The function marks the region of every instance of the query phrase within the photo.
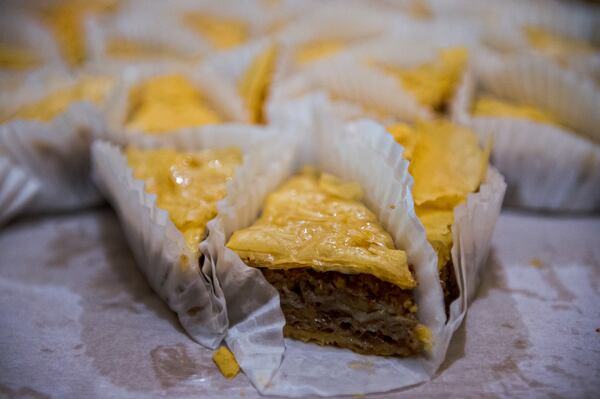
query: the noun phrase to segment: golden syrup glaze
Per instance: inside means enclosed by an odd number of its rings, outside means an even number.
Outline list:
[[[235,251],[245,262],[254,266],[275,269],[310,268],[317,271],[335,271],[348,274],[366,273],[405,289],[413,289],[417,284],[409,268],[405,251],[395,249],[392,238],[379,223],[375,215],[360,200],[363,191],[357,183],[340,181],[337,177],[306,168],[302,173],[292,177],[266,199],[261,216],[252,226],[235,232],[226,246]]]

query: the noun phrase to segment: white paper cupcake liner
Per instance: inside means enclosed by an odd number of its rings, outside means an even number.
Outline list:
[[[6,158],[0,156],[0,227],[2,225],[21,212],[29,205],[35,196],[39,189],[39,183],[34,179],[29,178],[27,173],[20,168],[14,165]]]
[[[443,361],[450,338],[464,317],[468,296],[474,289],[488,249],[490,237],[499,212],[505,185],[501,177],[493,169],[477,194],[470,195],[466,204],[457,207],[455,214],[453,259],[457,272],[461,294],[451,307],[450,320],[447,324],[435,253],[426,239],[425,230],[415,214],[411,191],[412,178],[408,173],[408,162],[402,158],[403,150],[382,127],[372,122],[363,121],[343,127],[329,117],[326,103],[321,101],[311,104],[317,111],[310,133],[299,139],[295,152],[297,159],[251,182],[239,180],[219,206],[220,214],[211,228],[210,238],[220,250],[217,256],[217,272],[230,314],[230,326],[226,340],[243,370],[261,393],[296,397],[314,394],[324,396],[372,393],[401,388],[428,380]],[[434,344],[430,356],[400,359],[360,355],[347,350],[302,343],[298,341],[283,339],[282,328],[285,323],[275,290],[268,285],[258,270],[247,267],[236,254],[223,246],[234,231],[250,225],[257,217],[265,197],[302,165],[309,163],[345,179],[359,182],[364,190],[366,203],[377,215],[399,248],[406,250],[419,284],[415,292],[420,322],[431,328]]]
[[[209,53],[210,49],[207,45],[198,40],[197,36],[179,26],[175,20],[167,18],[152,7],[138,7],[132,9],[131,4],[114,17],[94,17],[86,19],[86,38],[89,55],[88,64],[100,64],[106,67],[106,64],[121,68],[130,65],[153,63],[154,64],[185,64],[199,59]],[[152,45],[158,47],[172,50],[174,57],[167,56],[141,59],[112,57],[107,48],[111,40],[127,40]],[[161,22],[160,29],[156,29],[156,22],[159,18]]]
[[[67,69],[61,58],[58,48],[52,38],[48,36],[45,30],[30,16],[25,12],[16,8],[6,8],[0,16],[0,35],[6,42],[19,45],[32,50],[39,59],[40,65],[34,67],[23,71],[18,71],[8,70],[0,68],[0,84],[14,84],[14,79],[19,80],[24,78],[33,71],[43,69]]]
[[[491,135],[494,142],[492,162],[506,177],[508,185],[507,204],[514,206],[559,211],[592,211],[600,208],[600,116],[596,110],[600,108],[600,91],[590,86],[588,82],[549,64],[533,60],[522,59],[517,62],[511,62],[471,74],[460,89],[452,107],[453,118],[458,122],[472,127],[484,141]],[[515,101],[534,105],[549,111],[564,123],[577,128],[577,133],[568,129],[521,119],[472,116],[470,110],[476,94],[480,89]]]
[[[167,212],[156,207],[156,196],[145,192],[143,181],[134,179],[125,157],[119,148],[106,142],[95,142],[92,149],[94,178],[117,212],[138,265],[152,287],[177,315],[183,327],[194,340],[207,347],[214,348],[220,343],[226,331],[228,320],[222,292],[214,275],[214,264],[208,254],[209,246],[207,239],[200,244],[200,253],[207,256],[200,259],[194,258],[182,235],[170,220]],[[258,143],[272,137],[272,131],[238,125],[219,125],[174,134],[171,146],[183,150],[196,150],[206,148],[222,148],[234,145],[241,149],[244,154],[244,162],[237,170],[233,181],[239,180],[239,175],[249,178],[245,170],[251,168],[254,172],[262,169],[255,164],[253,152],[270,151],[270,147]],[[163,146],[163,142],[141,141],[131,144],[143,148]]]
[[[155,140],[170,140],[168,136],[173,133],[150,134],[145,132],[126,129],[125,122],[127,117],[129,96],[130,90],[145,80],[154,77],[172,74],[181,74],[197,85],[215,110],[224,117],[227,122],[244,122],[248,120],[248,114],[240,97],[235,87],[212,68],[201,65],[197,66],[140,65],[124,69],[113,95],[110,100],[107,111],[107,119],[110,140],[122,144],[127,142],[134,136],[153,136]]]

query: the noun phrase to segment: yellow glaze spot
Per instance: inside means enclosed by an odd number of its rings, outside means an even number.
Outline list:
[[[431,331],[425,325],[421,324],[420,324],[415,327],[415,332],[420,341],[423,342],[426,351],[430,351],[432,347],[433,343],[433,339]]]
[[[349,274],[367,273],[405,289],[416,287],[416,282],[408,267],[406,252],[395,249],[392,238],[382,227],[375,216],[359,199],[362,192],[356,183],[346,183],[333,176],[306,169],[301,173],[291,178],[281,187],[267,197],[261,216],[252,226],[235,232],[226,245],[236,252],[245,262],[254,266],[275,269],[310,268],[321,272],[334,271]]]
[[[268,97],[270,87],[272,82],[277,56],[277,49],[275,45],[271,45],[260,54],[256,58],[250,65],[241,80],[239,90],[242,97],[245,101],[250,114],[250,123],[266,123],[265,119],[264,106]]]
[[[184,23],[190,28],[204,37],[217,49],[230,49],[238,46],[242,44],[247,40],[249,33],[249,29],[247,25],[244,21],[232,18],[212,16],[197,12],[190,12],[184,15]]]
[[[30,50],[16,46],[12,46],[5,44],[0,44],[0,68],[20,71],[29,69],[40,65],[41,63],[40,59]]]
[[[553,33],[541,27],[529,26],[525,28],[525,35],[530,45],[560,63],[565,65],[568,60],[569,56],[578,55],[593,55],[597,50],[593,45],[582,40]]]
[[[171,220],[182,233],[189,248],[197,256],[199,245],[206,235],[206,224],[217,215],[216,203],[226,195],[226,183],[233,177],[236,168],[242,163],[242,155],[239,149],[233,147],[219,150],[205,150],[194,152],[180,152],[170,149],[162,149],[142,150],[130,147],[126,151],[129,166],[132,168],[134,177],[145,182],[145,190],[149,193],[156,194],[158,207],[167,211]]]
[[[468,59],[468,51],[464,48],[449,48],[440,50],[438,58],[435,61],[411,67],[403,68],[397,66],[385,65],[382,66],[385,71],[398,79],[403,88],[414,95],[418,102],[424,106],[437,111],[442,111],[453,94],[458,84]]]
[[[71,87],[54,92],[38,101],[24,106],[9,114],[2,117],[2,121],[19,119],[45,121],[49,121],[65,111],[72,103],[80,101],[87,101],[99,105],[103,102],[113,84],[113,79],[108,77],[87,77],[82,79]]]
[[[441,269],[451,260],[452,236],[451,226],[452,228],[454,214],[452,209],[438,209],[423,207],[416,207],[416,211],[417,215],[423,224],[425,228],[428,241],[436,252],[438,257],[438,268]]]
[[[162,133],[184,128],[196,127],[208,124],[215,124],[223,121],[218,113],[208,106],[200,89],[182,75],[166,75],[149,79],[132,89],[129,94],[129,109],[126,122],[127,129],[143,131],[147,133]]]
[[[131,40],[123,38],[116,38],[109,41],[107,45],[106,52],[110,57],[120,59],[141,59],[164,58],[172,58],[181,59],[185,58],[184,56],[175,50],[159,44]]]
[[[42,10],[40,17],[42,21],[52,32],[62,52],[68,63],[72,66],[79,66],[85,61],[86,55],[86,41],[84,27],[84,21],[85,17],[91,14],[97,14],[111,12],[116,8],[116,2],[111,0],[105,1],[100,0],[94,1],[82,1],[70,1],[57,3]]]
[[[403,156],[408,160],[412,159],[412,155],[418,141],[418,132],[414,128],[407,124],[401,123],[397,123],[387,127],[388,132],[393,136],[395,141],[404,147],[404,152]]]
[[[433,18],[434,14],[432,10],[425,0],[413,0],[408,6],[408,11],[411,16],[417,19],[425,20],[429,20]]]
[[[232,352],[228,348],[224,346],[220,346],[217,350],[213,352],[212,358],[214,362],[217,366],[219,370],[225,378],[230,379],[236,376],[239,372],[240,368]]]
[[[340,51],[344,46],[344,42],[341,40],[320,40],[318,41],[312,41],[304,44],[299,47],[296,52],[296,62],[300,64],[307,64],[330,56]]]
[[[476,100],[473,109],[473,116],[484,116],[501,117],[527,119],[532,121],[559,126],[562,124],[551,114],[533,106],[522,104],[517,104],[491,97],[483,96]]]

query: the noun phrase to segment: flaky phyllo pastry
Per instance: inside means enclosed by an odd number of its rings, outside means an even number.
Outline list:
[[[55,91],[40,99],[11,110],[2,110],[0,113],[0,122],[5,122],[18,119],[27,120],[32,120],[44,122],[51,120],[60,114],[66,111],[71,104],[84,101],[97,106],[101,106],[112,87],[114,82],[112,78],[100,76],[89,76],[81,79],[69,86]]]
[[[395,77],[403,89],[412,94],[421,105],[434,111],[441,112],[445,111],[467,65],[468,53],[466,49],[458,47],[440,50],[438,56],[432,61],[404,67],[377,62],[372,63],[389,75]]]
[[[284,332],[286,336],[323,345],[334,345],[367,354],[405,356],[421,353],[429,344],[429,330],[418,322],[416,315],[417,307],[412,292],[417,283],[403,250],[395,248],[392,238],[382,227],[374,214],[361,202],[362,190],[358,183],[344,182],[334,176],[306,168],[267,197],[260,218],[251,226],[233,233],[227,245],[249,266],[259,268],[264,276],[279,292],[281,305],[286,321]]]
[[[476,192],[486,175],[490,148],[480,149],[478,137],[470,130],[447,121],[435,121],[433,122],[420,122],[413,126],[402,124],[393,125],[387,128],[397,142],[405,148],[404,157],[410,161],[409,171],[414,178],[413,195],[417,215],[425,227],[428,240],[438,255],[438,266],[447,306],[458,295],[451,255],[452,243],[452,225],[454,221],[454,208],[465,200],[469,193]]]
[[[155,134],[163,133],[185,128],[195,127],[222,122],[222,117],[211,105],[199,87],[182,75],[174,74],[153,77],[143,81],[129,91],[126,120],[125,124],[127,129],[141,131],[146,133]]]
[[[143,150],[130,147],[126,152],[128,164],[132,168],[134,177],[144,181],[146,192],[157,195],[156,206],[167,211],[171,220],[183,235],[186,243],[192,254],[197,255],[200,242],[206,237],[206,224],[217,215],[216,203],[226,195],[226,184],[233,176],[236,169],[242,162],[242,155],[239,149],[233,147],[216,150],[206,150],[191,152],[182,152],[170,149],[147,149]]]

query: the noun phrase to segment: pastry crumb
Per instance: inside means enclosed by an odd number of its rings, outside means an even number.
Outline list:
[[[529,261],[529,265],[533,267],[539,268],[543,266],[544,266],[544,264],[542,260],[538,258],[533,258]]]
[[[228,348],[224,346],[220,346],[217,350],[213,352],[212,358],[214,362],[217,366],[219,370],[225,378],[230,379],[235,377],[239,372],[240,368],[232,352]]]
[[[394,209],[396,209],[396,206],[393,204],[388,207],[393,210]]]
[[[600,333],[600,327],[598,328],[596,328],[596,332],[599,333]]]

